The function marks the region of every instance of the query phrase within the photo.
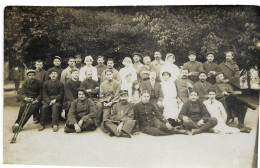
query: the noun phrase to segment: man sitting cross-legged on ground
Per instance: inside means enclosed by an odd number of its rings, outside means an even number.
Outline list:
[[[85,80],[80,84],[80,88],[84,89],[88,96],[95,104],[97,109],[97,122],[95,119],[95,123],[97,124],[101,124],[102,105],[99,100],[98,98],[99,90],[99,83],[96,81],[92,79],[92,74],[93,74],[91,69],[87,69],[85,73],[86,75]]]
[[[40,116],[40,126],[38,129],[39,131],[43,131],[41,130],[45,129],[45,125],[50,117],[52,117],[52,123],[53,131],[56,132],[58,131],[58,125],[60,117],[62,104],[64,96],[64,86],[62,82],[57,79],[58,77],[58,71],[55,69],[53,69],[49,71],[51,80],[46,81],[43,85],[42,96],[43,96],[41,113]]]
[[[233,90],[230,84],[228,82],[227,84],[223,74],[221,73],[217,73],[216,78],[216,83],[214,84],[214,88],[216,92],[216,97],[219,101],[223,103],[223,104],[226,109],[227,115],[227,122],[229,122],[232,118],[232,122],[234,121],[234,117],[237,117],[238,119],[238,123],[237,127],[240,129],[248,129],[249,131],[252,129],[244,125],[244,121],[246,114],[247,110],[247,106],[248,107],[254,110],[257,109],[246,101],[243,100],[236,95],[235,95]]]
[[[191,134],[193,135],[208,131],[210,129],[217,125],[217,119],[215,118],[211,118],[211,116],[207,110],[205,105],[201,102],[203,101],[198,100],[198,96],[197,92],[193,91],[190,94],[189,99],[188,101],[183,104],[185,105],[183,105],[179,115],[179,119],[183,121],[183,125],[187,130],[191,130]]]
[[[159,136],[177,134],[189,134],[185,131],[177,130],[173,127],[170,124],[166,118],[159,111],[156,105],[155,105],[149,101],[150,99],[150,95],[149,91],[145,90],[143,90],[141,96],[141,102],[137,103],[134,108],[134,112],[135,118],[133,119],[137,120],[137,126],[136,131],[140,131],[147,134],[155,136]]]
[[[37,111],[39,111],[39,104],[42,98],[41,91],[42,93],[42,84],[39,80],[35,79],[35,70],[29,70],[28,69],[27,74],[28,79],[23,83],[20,94],[21,98],[23,101],[22,106],[21,104],[17,119],[14,124],[11,131],[16,132],[19,126],[19,123],[23,125],[20,125],[23,127],[27,122],[31,116],[31,115]],[[22,124],[20,121],[26,107],[27,103],[31,103],[31,105],[27,114]]]
[[[120,101],[114,105],[108,118],[105,122],[104,120],[104,126],[108,131],[110,136],[114,136],[114,135],[118,137],[127,137],[131,138],[131,134],[136,122],[134,119],[134,112],[133,110],[134,104],[128,102],[128,91],[126,90],[121,90],[120,93]]]
[[[78,89],[80,86],[81,82],[79,80],[79,70],[76,68],[75,68],[71,70],[71,79],[67,80],[64,85],[64,101],[63,103],[64,115],[61,115],[66,119],[67,119],[67,115],[71,104],[76,98],[77,100],[78,93]]]
[[[69,110],[68,117],[68,118],[65,125],[64,130],[65,133],[71,133],[76,132],[78,133],[84,131],[92,131],[96,129],[96,127],[94,123],[94,120],[96,117],[97,112],[96,109],[94,102],[89,98],[87,98],[87,94],[84,89],[80,88],[78,90],[78,98],[71,103],[71,106]]]
[[[204,101],[203,103],[204,103],[208,111],[211,115],[211,116],[216,118],[218,120],[218,124],[213,128],[214,132],[224,134],[228,134],[240,132],[240,131],[243,132],[249,133],[250,131],[246,129],[244,129],[238,130],[240,129],[230,127],[226,125],[227,115],[226,111],[222,103],[219,101],[215,99],[216,95],[216,93],[214,90],[210,90],[212,91],[209,91],[209,96],[208,94],[209,99]]]

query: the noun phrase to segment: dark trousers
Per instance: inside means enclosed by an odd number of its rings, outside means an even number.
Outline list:
[[[39,110],[39,103],[35,103],[37,104],[31,104],[27,114],[25,118],[23,124],[22,122],[22,127],[24,126],[32,115],[34,112]],[[16,119],[15,123],[19,123],[24,112],[26,105],[26,103],[23,103],[20,107],[17,120]]]
[[[119,137],[121,133],[117,131],[117,127],[119,124],[119,122],[108,121],[104,121],[104,126],[108,131],[112,133],[118,137]],[[135,125],[136,121],[134,120],[127,120],[126,122],[125,120],[123,127],[122,126],[122,131],[123,131],[128,134],[130,135]]]
[[[88,119],[88,120],[83,122],[80,128],[81,128],[81,131],[92,131],[96,129],[96,127],[95,127],[93,119]],[[76,132],[75,129],[74,124],[69,123],[69,122],[67,119],[65,126],[65,128],[64,128],[67,133],[71,133]],[[79,120],[80,119],[77,119],[77,123]]]
[[[190,120],[188,122],[184,122],[183,120],[183,126],[188,130],[195,129],[199,129],[198,132],[200,133],[205,132],[217,125],[217,123],[218,123],[216,118],[209,118],[208,120],[204,121],[204,124],[200,126],[197,125],[197,122]]]
[[[15,79],[13,80],[15,85],[15,90],[18,91],[19,89],[20,79]]]
[[[159,119],[155,118],[150,122],[150,125],[142,127],[140,129],[142,132],[153,136],[158,136],[171,135],[176,133],[175,129],[173,128],[170,130],[167,129],[166,124],[160,121]]]
[[[223,104],[227,112],[227,121],[234,118],[235,117],[239,118],[238,119],[239,124],[244,124],[244,120],[246,115],[248,103],[241,99],[236,95],[232,95],[232,94],[227,96],[224,98],[219,100],[223,103]]]
[[[59,119],[61,111],[61,104],[58,102],[52,105],[53,106],[47,105],[43,105],[41,110],[40,123],[41,124],[43,125],[47,123],[49,118],[52,118],[52,126],[54,125],[58,125],[59,121]]]
[[[97,100],[93,100],[95,105],[96,105],[97,111],[97,115],[96,120],[97,118],[98,122],[101,122],[102,120],[102,113],[103,107],[102,103]]]

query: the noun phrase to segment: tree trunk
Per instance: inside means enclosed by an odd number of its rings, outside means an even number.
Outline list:
[[[250,70],[247,70],[247,81],[248,89],[251,89],[251,74]]]

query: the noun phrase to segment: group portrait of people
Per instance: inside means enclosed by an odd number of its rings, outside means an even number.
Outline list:
[[[33,116],[33,123],[39,124],[38,131],[43,131],[50,123],[54,132],[61,130],[60,122],[65,119],[64,133],[77,133],[87,131],[93,131],[99,128],[105,133],[111,136],[132,138],[131,136],[136,135],[140,132],[155,136],[178,134],[193,135],[205,132],[211,132],[223,134],[237,133],[240,132],[250,133],[251,128],[245,125],[245,118],[248,108],[257,109],[239,96],[240,76],[240,71],[238,66],[234,60],[235,54],[231,51],[225,52],[225,60],[220,64],[214,63],[215,53],[208,50],[205,56],[206,62],[202,63],[196,60],[196,52],[190,51],[187,55],[189,61],[179,68],[175,63],[175,55],[171,53],[167,53],[163,61],[161,52],[155,51],[153,57],[136,52],[132,54],[132,58],[126,56],[121,63],[125,66],[118,70],[114,68],[114,61],[111,57],[107,59],[103,56],[98,56],[96,60],[90,55],[83,58],[78,54],[67,59],[68,67],[64,69],[61,66],[62,58],[59,56],[53,56],[53,67],[46,71],[43,69],[44,63],[42,60],[35,60],[35,70],[31,69],[27,71],[27,79],[22,85],[19,95],[22,102],[19,110],[17,119],[12,127],[12,131],[15,132],[26,124],[30,117]],[[28,104],[31,104],[25,117],[21,119]],[[97,65],[93,67],[93,61],[97,60]],[[239,122],[233,122],[236,117]]]

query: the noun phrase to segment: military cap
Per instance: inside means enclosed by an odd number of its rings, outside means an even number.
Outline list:
[[[54,57],[53,61],[55,59],[59,59],[61,62],[61,57],[59,56],[54,56]]]
[[[196,52],[194,51],[189,51],[188,55],[196,55]]]
[[[58,70],[56,68],[52,68],[49,70],[49,74],[51,74],[53,72],[57,72],[58,74]]]
[[[216,77],[220,75],[220,74],[224,74],[221,72],[217,72],[215,76]]]
[[[30,73],[36,73],[36,71],[32,69],[28,69],[30,70],[27,70],[27,75]]]
[[[128,90],[120,90],[120,95],[122,95],[127,94],[128,96]]]
[[[205,71],[201,71],[200,70],[199,75],[202,74],[206,74],[207,75]]]
[[[137,55],[142,58],[142,54],[135,52],[132,54],[132,56]]]
[[[215,52],[213,51],[207,51],[206,54],[206,56],[211,55],[209,54],[215,55]]]

